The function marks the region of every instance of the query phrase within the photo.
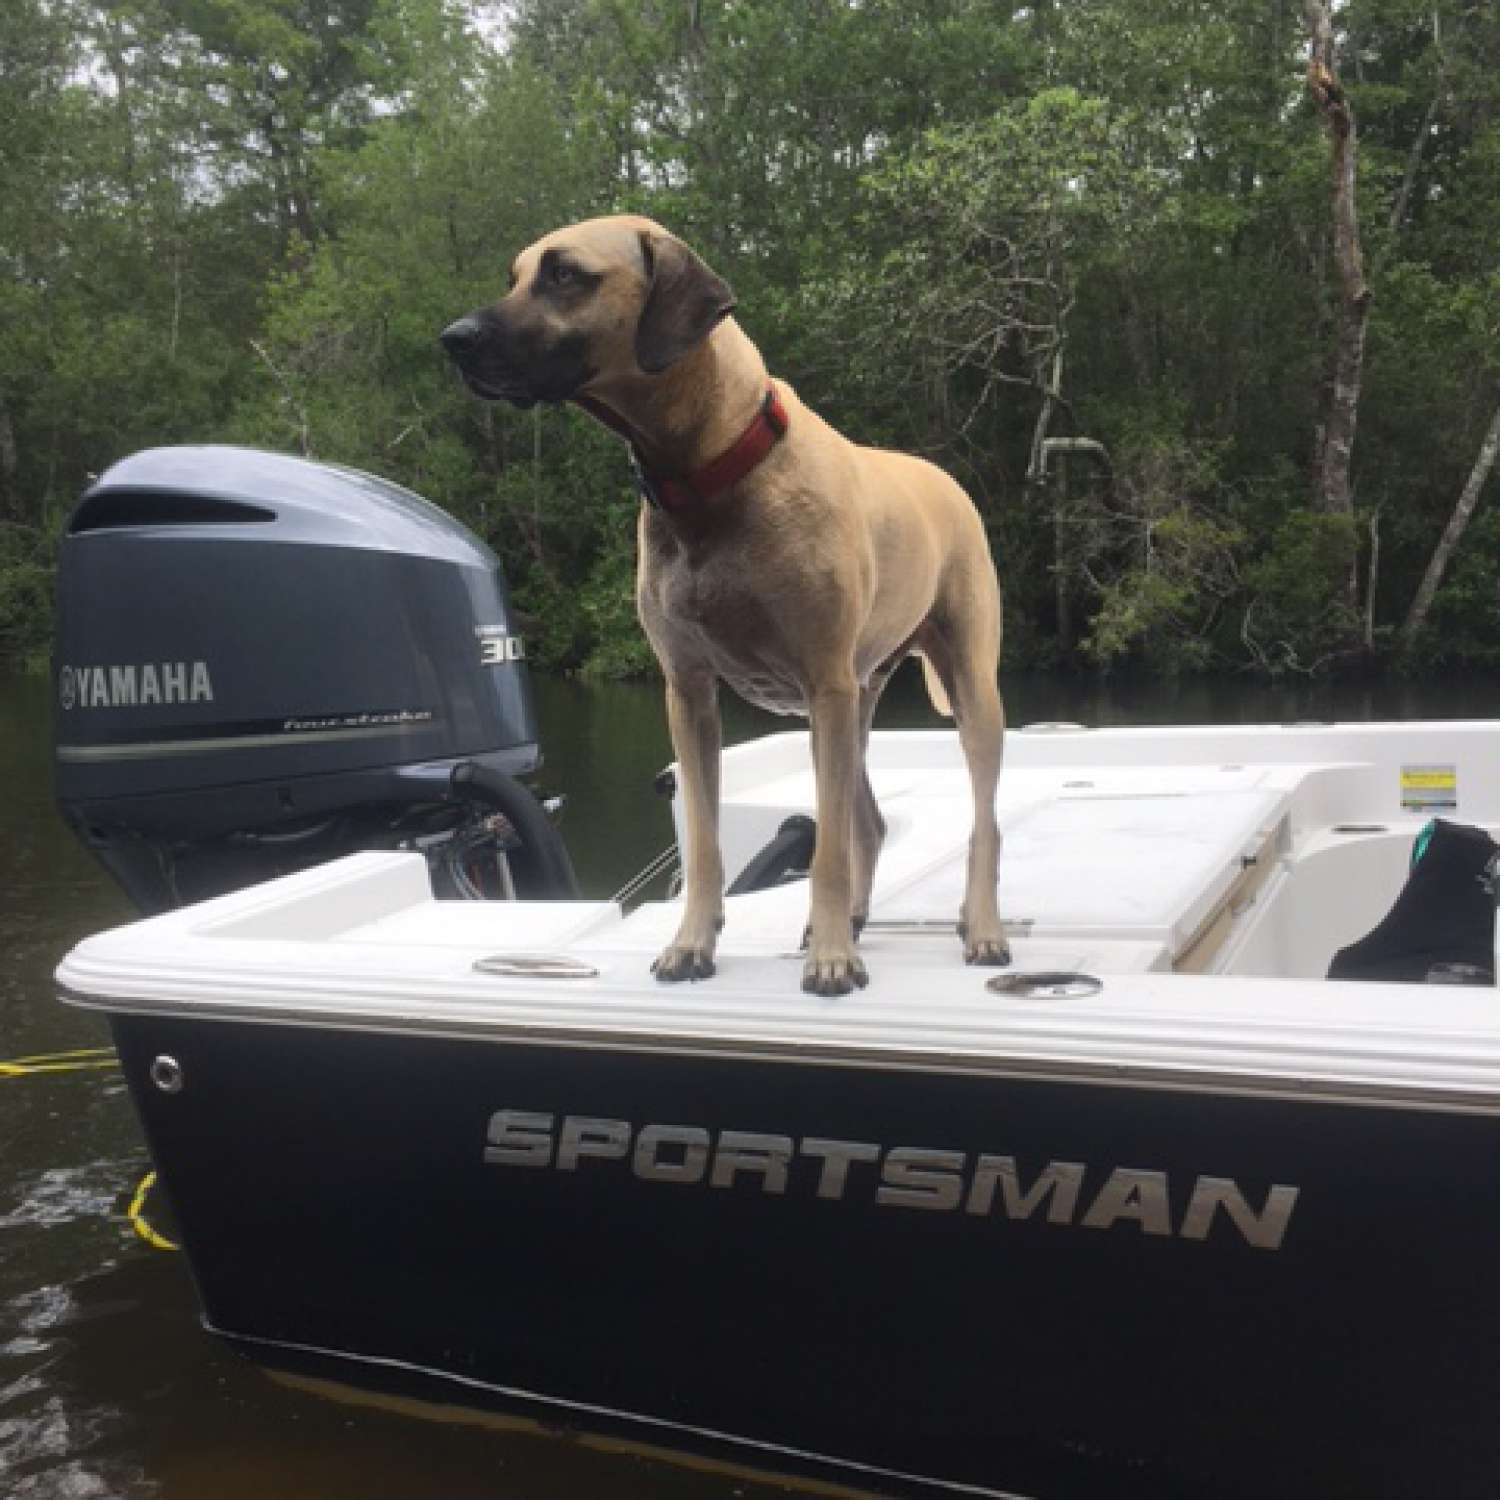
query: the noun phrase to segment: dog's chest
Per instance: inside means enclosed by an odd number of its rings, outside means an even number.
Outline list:
[[[700,568],[683,565],[664,568],[655,575],[641,601],[650,633],[668,658],[706,665],[748,703],[779,714],[805,713],[806,694],[787,636],[790,621],[757,584],[753,570],[720,566]]]

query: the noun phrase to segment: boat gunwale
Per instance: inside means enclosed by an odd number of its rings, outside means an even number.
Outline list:
[[[1073,1084],[1471,1115],[1500,1115],[1500,1058],[1496,1059],[1494,1084],[1457,1080],[1415,1082],[1346,1070],[1337,1074],[1327,1065],[1276,1069],[1173,1062],[1138,1051],[1128,1058],[1083,1049],[1070,1054],[1060,1049],[960,1051],[952,1047],[843,1042],[837,1047],[807,1038],[548,1024],[532,1020],[507,1022],[470,1015],[399,1012],[351,1014],[335,1007],[294,1011],[247,1002],[217,1001],[192,1007],[179,997],[156,999],[146,995],[103,997],[85,992],[60,979],[55,982],[59,1001],[73,1007],[128,1018],[266,1026],[429,1040],[680,1057],[975,1077],[1050,1084]]]

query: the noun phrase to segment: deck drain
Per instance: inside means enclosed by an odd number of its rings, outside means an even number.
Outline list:
[[[592,964],[564,955],[526,954],[502,954],[476,960],[473,967],[477,972],[495,976],[558,979],[596,978],[600,971]]]
[[[991,992],[1013,998],[1051,999],[1079,998],[1097,994],[1102,990],[1102,980],[1090,975],[1065,971],[1034,971],[1000,975],[987,981],[986,988]]]

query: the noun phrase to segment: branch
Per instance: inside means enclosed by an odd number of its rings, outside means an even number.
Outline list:
[[[1442,45],[1439,16],[1435,10],[1432,17],[1433,43],[1439,59],[1439,70],[1432,97],[1408,154],[1403,180],[1388,221],[1388,233],[1394,238],[1405,218],[1428,141],[1439,110],[1445,100],[1448,68],[1448,59]]]
[[[1470,474],[1453,512],[1434,550],[1399,635],[1399,647],[1402,654],[1410,652],[1423,625],[1452,556],[1477,505],[1484,485],[1500,453],[1500,407],[1497,408]]]
[[[283,404],[292,409],[299,419],[299,446],[303,457],[311,457],[310,426],[305,407],[296,398],[290,383],[272,359],[266,348],[259,342],[252,339],[249,344],[266,364],[282,393]]]

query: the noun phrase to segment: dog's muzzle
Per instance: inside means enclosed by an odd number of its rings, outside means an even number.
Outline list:
[[[543,341],[507,326],[488,309],[459,318],[439,335],[439,340],[473,392],[485,400],[505,400],[525,410],[540,402],[559,403],[569,399],[594,374],[587,361],[587,343],[579,334]]]
[[[478,316],[470,314],[455,321],[438,336],[440,342],[471,391],[483,399],[493,401],[505,400],[522,409],[528,409],[536,405],[539,398],[523,381],[498,366],[495,359],[496,333]]]
[[[439,341],[454,361],[460,362],[475,350],[484,336],[483,326],[476,317],[469,315],[456,320],[439,335]]]

